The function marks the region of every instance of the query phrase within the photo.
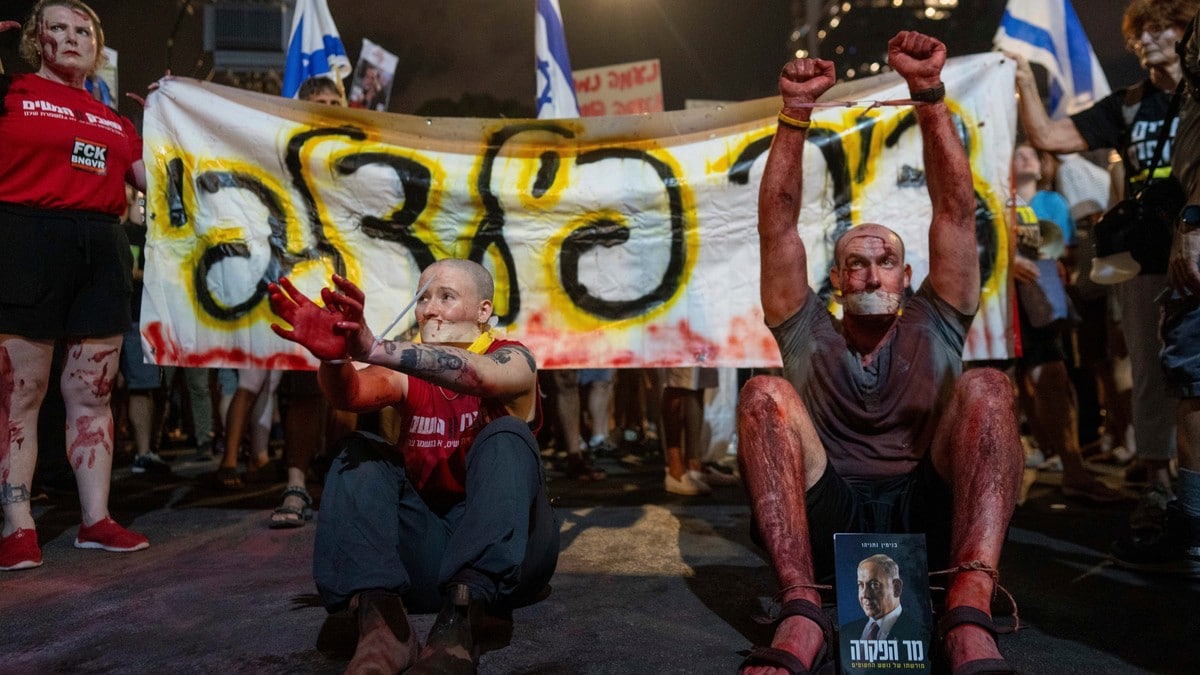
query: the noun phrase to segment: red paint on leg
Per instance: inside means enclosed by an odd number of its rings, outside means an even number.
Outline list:
[[[111,442],[110,444],[112,422],[110,417],[107,425],[97,425],[97,418],[93,416],[82,416],[75,421],[76,435],[69,447],[68,453],[72,466],[76,469],[81,467],[86,456],[88,469],[94,468],[97,447],[103,449],[108,446],[111,454]]]
[[[0,481],[7,483],[11,448],[10,444],[12,432],[10,425],[10,414],[15,386],[13,380],[12,366],[11,359],[6,348],[0,346],[0,467],[4,467],[0,473]]]

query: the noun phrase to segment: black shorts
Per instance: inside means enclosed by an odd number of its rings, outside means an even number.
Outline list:
[[[810,531],[815,579],[828,582],[834,575],[834,533],[925,533],[929,570],[945,569],[948,564],[951,527],[952,501],[949,489],[933,468],[931,460],[926,456],[911,473],[882,479],[849,481],[839,476],[830,463],[820,479],[807,491],[805,499]]]
[[[0,332],[35,339],[104,337],[124,334],[131,323],[132,256],[128,239],[117,218],[102,214],[29,208],[11,204],[0,204]]]

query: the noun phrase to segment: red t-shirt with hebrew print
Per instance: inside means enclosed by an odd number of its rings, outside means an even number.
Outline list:
[[[142,141],[131,122],[95,99],[85,90],[50,81],[35,74],[0,75],[0,136],[3,146],[0,156],[0,202],[39,208],[89,211],[119,216],[126,210],[125,179],[131,165],[142,157]]]
[[[407,412],[402,421],[400,437],[397,446],[403,455],[408,478],[426,503],[436,512],[444,512],[465,497],[466,463],[467,453],[479,432],[490,422],[508,413],[500,401],[454,392],[424,380],[409,376],[406,403]],[[486,354],[504,346],[521,344],[514,341],[497,339],[489,345]],[[541,422],[541,405],[539,396],[534,419],[530,426],[536,432]]]

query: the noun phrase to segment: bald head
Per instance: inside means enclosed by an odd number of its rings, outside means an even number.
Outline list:
[[[492,301],[494,294],[494,282],[490,273],[481,265],[473,261],[462,259],[442,259],[429,266],[421,276],[430,279],[442,270],[453,270],[458,273],[470,283],[471,289],[476,295],[478,300]]]
[[[864,223],[847,230],[840,235],[835,242],[834,255],[835,266],[841,267],[844,261],[845,250],[847,242],[860,237],[876,237],[894,245],[900,256],[900,261],[903,265],[905,254],[904,243],[897,233],[881,224],[871,223]]]

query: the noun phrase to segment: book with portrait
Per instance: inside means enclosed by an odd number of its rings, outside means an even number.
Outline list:
[[[924,534],[838,533],[835,538],[836,593],[839,630],[839,672],[846,674],[903,673],[931,673],[931,634],[932,618],[926,548]]]

